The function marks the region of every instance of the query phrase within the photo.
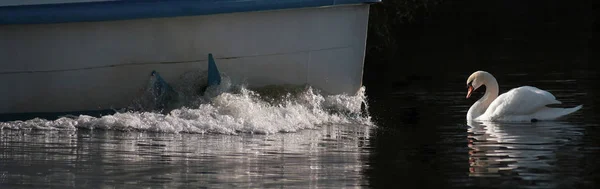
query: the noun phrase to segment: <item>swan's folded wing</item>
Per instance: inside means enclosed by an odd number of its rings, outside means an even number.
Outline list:
[[[543,108],[550,104],[560,104],[560,101],[556,100],[555,96],[548,92],[535,87],[527,86],[523,86],[511,90],[499,96],[491,103],[486,113],[491,113],[492,116],[499,115],[527,115],[532,114]]]

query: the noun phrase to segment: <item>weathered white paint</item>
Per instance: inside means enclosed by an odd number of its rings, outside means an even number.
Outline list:
[[[47,112],[97,110],[125,107],[138,95],[139,90],[144,87],[152,70],[157,70],[167,81],[176,79],[186,71],[207,70],[207,53],[214,54],[220,71],[226,73],[235,82],[244,82],[253,87],[275,84],[308,84],[335,94],[345,93],[353,94],[362,86],[362,72],[365,49],[369,4],[242,13],[186,17],[145,19],[120,21],[29,25],[0,25],[0,109],[0,113]]]

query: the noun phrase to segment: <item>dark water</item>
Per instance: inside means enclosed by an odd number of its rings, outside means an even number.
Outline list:
[[[473,101],[465,99],[464,73],[455,72],[456,76],[447,77],[447,83],[428,90],[418,85],[430,86],[429,82],[413,81],[414,87],[403,87],[378,98],[371,95],[374,112],[381,112],[378,132],[374,132],[371,142],[374,149],[369,157],[370,166],[365,172],[369,177],[369,183],[378,188],[400,183],[409,188],[581,188],[595,188],[599,179],[600,137],[599,115],[596,110],[598,102],[594,97],[598,91],[594,83],[598,81],[597,72],[581,70],[579,76],[570,76],[564,73],[525,73],[507,70],[505,75],[497,75],[502,93],[518,85],[532,85],[550,91],[567,106],[584,104],[583,109],[561,120],[549,122],[503,124],[499,123],[468,123],[465,119],[466,112]],[[394,104],[389,107],[377,104]],[[480,92],[476,98],[482,97]]]
[[[598,188],[600,177],[600,117],[598,97],[600,77],[596,52],[597,39],[593,38],[595,18],[586,3],[564,5],[556,1],[537,3],[533,1],[495,1],[489,4],[478,1],[442,1],[412,23],[391,23],[389,35],[393,38],[393,51],[368,50],[365,77],[370,114],[376,126],[331,122],[270,134],[250,134],[172,133],[139,131],[132,129],[83,129],[58,131],[48,130],[45,121],[32,129],[0,129],[0,188],[356,188]],[[559,121],[530,123],[492,124],[467,123],[465,116],[470,105],[483,94],[479,91],[470,99],[466,99],[465,80],[475,70],[489,70],[498,80],[501,92],[523,85],[535,86],[553,93],[566,106],[584,105],[581,110]],[[282,126],[287,123],[304,123],[298,120],[277,122],[270,126]],[[377,40],[370,40],[369,48],[385,43]]]

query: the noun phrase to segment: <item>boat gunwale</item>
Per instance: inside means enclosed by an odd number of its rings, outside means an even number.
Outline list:
[[[130,0],[128,1],[100,1],[68,3],[35,4],[0,6],[0,25],[31,24],[46,24],[59,23],[82,22],[112,21],[138,19],[209,15],[231,13],[265,11],[298,8],[309,8],[356,4],[368,4],[381,2],[381,0],[289,0],[283,1],[261,0],[250,0],[210,1],[172,0],[168,1],[162,0],[155,1],[139,0]]]

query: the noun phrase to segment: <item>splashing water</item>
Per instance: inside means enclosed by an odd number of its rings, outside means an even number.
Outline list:
[[[172,87],[180,93],[178,102],[184,105],[162,113],[154,111],[142,110],[130,110],[100,117],[94,117],[86,115],[61,117],[55,120],[36,119],[21,121],[4,122],[0,123],[0,129],[14,129],[18,130],[31,129],[71,130],[84,129],[98,129],[128,131],[139,131],[185,133],[207,133],[226,134],[249,133],[268,134],[282,132],[295,132],[302,129],[312,129],[329,124],[358,124],[368,126],[374,126],[369,115],[361,111],[361,106],[366,104],[365,88],[361,88],[356,95],[337,95],[323,96],[319,91],[308,86],[301,89],[289,90],[282,88],[286,92],[281,95],[270,93],[261,94],[245,87],[232,85],[229,78],[225,76],[221,85],[210,87],[201,95],[194,92],[198,86],[185,84],[191,79],[183,79],[184,82],[179,82]],[[198,81],[196,78],[191,81]]]

